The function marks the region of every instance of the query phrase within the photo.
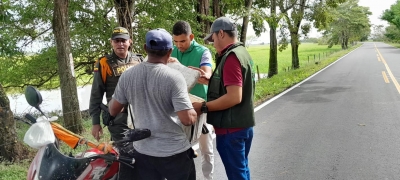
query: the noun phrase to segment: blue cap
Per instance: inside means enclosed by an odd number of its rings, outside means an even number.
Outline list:
[[[151,30],[147,32],[145,37],[146,39],[146,48],[156,50],[167,50],[172,49],[173,45],[172,40],[172,36],[166,30],[161,28],[156,28],[158,29]]]

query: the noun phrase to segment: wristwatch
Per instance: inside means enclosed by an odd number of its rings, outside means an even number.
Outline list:
[[[203,113],[207,113],[208,112],[208,108],[205,101],[202,102],[201,111]]]

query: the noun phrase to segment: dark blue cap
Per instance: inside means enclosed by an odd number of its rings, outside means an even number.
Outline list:
[[[167,50],[172,49],[173,45],[172,40],[172,36],[166,30],[161,28],[156,28],[158,29],[151,30],[146,33],[146,46],[148,49],[159,50]]]

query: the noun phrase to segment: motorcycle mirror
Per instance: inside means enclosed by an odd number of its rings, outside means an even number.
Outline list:
[[[44,114],[39,107],[42,102],[42,97],[39,91],[38,90],[31,86],[27,86],[25,90],[25,97],[29,105],[36,108],[38,110],[44,115]]]

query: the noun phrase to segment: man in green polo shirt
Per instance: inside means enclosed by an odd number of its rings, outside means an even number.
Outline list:
[[[177,58],[180,63],[186,66],[190,66],[196,68],[203,73],[198,82],[192,89],[190,93],[194,95],[202,98],[206,100],[207,98],[207,82],[212,73],[212,56],[210,50],[206,47],[199,44],[194,40],[194,35],[188,22],[184,21],[179,21],[174,24],[172,32],[173,36],[173,40],[175,44],[171,57]],[[204,123],[209,131],[209,133],[205,134],[201,134],[199,140],[199,146],[202,156],[202,170],[204,177],[204,179],[208,180],[213,179],[214,162],[213,145],[213,128],[210,124]]]

